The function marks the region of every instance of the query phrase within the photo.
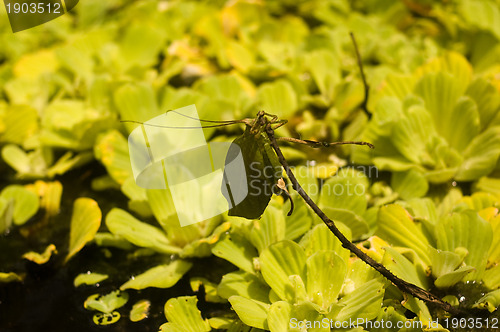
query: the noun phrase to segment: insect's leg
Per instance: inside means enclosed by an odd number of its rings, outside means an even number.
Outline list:
[[[286,124],[289,121],[287,120],[280,120],[272,124],[275,124],[275,127],[271,129],[275,130]]]

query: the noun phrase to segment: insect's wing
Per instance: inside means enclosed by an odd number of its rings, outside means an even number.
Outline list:
[[[260,217],[263,213],[269,202],[275,188],[277,181],[281,178],[282,172],[281,166],[276,155],[265,138],[262,134],[255,135],[250,133],[250,129],[248,127],[243,135],[234,140],[233,145],[229,150],[226,158],[223,181],[221,188],[223,194],[229,205],[229,215],[243,217],[249,219],[255,219]],[[244,169],[239,172],[233,170],[230,166],[239,154],[243,159]]]

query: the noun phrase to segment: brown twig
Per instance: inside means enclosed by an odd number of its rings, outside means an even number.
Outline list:
[[[361,58],[356,40],[354,35],[351,31],[350,34],[354,48],[360,73],[362,80],[364,88],[364,98],[361,107],[368,117],[369,118],[371,117],[371,113],[368,111],[367,106],[368,101],[369,97],[369,86],[366,80],[366,78],[364,72]]]
[[[270,140],[271,145],[275,151],[291,182],[294,188],[304,200],[322,220],[330,230],[340,241],[343,247],[347,249],[376,270],[395,285],[399,289],[403,292],[411,295],[422,300],[435,305],[454,315],[462,313],[460,309],[456,308],[445,302],[433,294],[423,289],[396,276],[384,266],[373,259],[358,248],[342,234],[333,221],[327,217],[325,213],[321,210],[302,188],[292,172],[277,143],[273,130],[269,124],[265,124],[265,129],[266,133]]]

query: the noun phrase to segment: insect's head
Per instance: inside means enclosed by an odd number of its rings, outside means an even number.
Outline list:
[[[250,121],[245,122],[250,128],[250,132],[255,135],[259,134],[269,128],[273,130],[282,126],[287,123],[287,120],[280,120],[277,115],[270,114],[262,110],[257,113],[256,118],[252,119],[247,119]]]

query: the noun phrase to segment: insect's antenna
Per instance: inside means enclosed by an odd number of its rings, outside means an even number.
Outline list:
[[[216,123],[220,124],[224,124],[229,125],[239,123],[243,123],[246,121],[244,120],[230,120],[226,121],[220,120],[209,120],[201,119],[189,116],[190,115],[183,114],[174,110],[169,110],[165,112],[167,113],[169,112],[173,112],[184,117],[195,120],[203,122]]]
[[[163,128],[178,129],[182,128],[183,129],[192,129],[209,128],[213,128],[231,125],[241,123],[247,123],[247,119],[239,120],[220,121],[214,120],[207,120],[201,119],[184,114],[174,110],[169,110],[164,113],[173,112],[184,117],[194,120],[204,122],[213,123],[217,123],[214,125],[208,125],[189,127],[180,127],[160,125],[145,123],[139,121],[129,120],[122,120],[119,122],[128,123],[132,123],[154,127]]]
[[[133,123],[147,126],[152,127],[162,128],[173,129],[195,129],[212,128],[226,126],[234,124],[239,122],[224,123],[220,123],[215,125],[200,126],[186,127],[166,126],[162,125],[151,124],[138,121],[130,120],[120,120],[120,122],[125,123]]]

